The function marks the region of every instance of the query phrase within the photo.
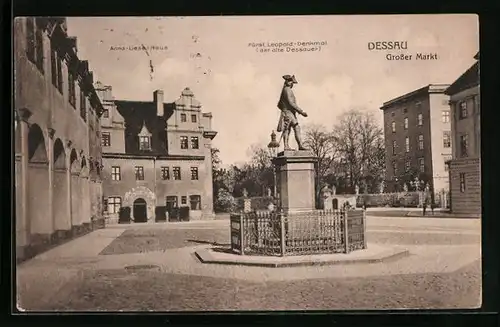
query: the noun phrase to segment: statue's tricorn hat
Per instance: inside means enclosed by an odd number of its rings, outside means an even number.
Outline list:
[[[286,81],[292,81],[292,83],[297,84],[298,84],[297,79],[296,81],[295,75],[284,75],[283,78]]]

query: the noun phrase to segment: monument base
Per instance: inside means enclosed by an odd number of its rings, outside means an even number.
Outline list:
[[[280,200],[280,207],[286,213],[305,212],[315,210],[315,165],[318,159],[308,150],[286,150],[279,153],[273,162],[275,166],[279,180]]]

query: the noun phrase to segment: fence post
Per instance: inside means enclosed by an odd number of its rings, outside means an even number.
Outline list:
[[[344,227],[345,245],[345,253],[349,253],[349,241],[348,224],[348,210],[346,209],[344,209]]]
[[[366,210],[363,210],[363,220],[362,218],[363,224],[363,249],[367,249],[366,229]]]
[[[281,256],[284,256],[286,251],[286,247],[285,230],[285,225],[283,212],[280,212],[280,248]]]
[[[244,230],[243,232],[244,227],[243,223],[244,217],[244,213],[241,213],[240,216],[240,251],[241,255],[244,255],[245,242],[244,241]]]

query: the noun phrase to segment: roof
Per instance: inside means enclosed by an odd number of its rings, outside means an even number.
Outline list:
[[[480,84],[479,69],[479,61],[477,61],[446,89],[445,94],[450,95],[458,93],[464,90],[469,88],[474,87]],[[479,52],[476,56],[479,58]]]
[[[424,94],[435,93],[443,93],[449,86],[449,84],[430,84],[425,86],[395,98],[383,103],[382,107],[379,109],[384,110],[395,105],[405,102],[415,97],[420,96]]]
[[[144,127],[152,134],[151,141],[151,146],[152,150],[147,152],[152,155],[160,155],[167,154],[167,146],[165,142],[166,138],[164,126],[166,125],[166,117],[157,116],[156,106],[154,102],[115,100],[116,109],[125,120],[125,152],[132,154],[144,154],[144,151],[139,150],[139,145],[137,141],[137,136]],[[165,113],[170,112],[170,108],[169,104],[164,104]]]

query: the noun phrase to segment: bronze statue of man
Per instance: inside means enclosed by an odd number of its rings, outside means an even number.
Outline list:
[[[307,150],[302,144],[300,128],[296,115],[298,113],[307,118],[307,113],[302,110],[296,103],[296,99],[292,90],[294,84],[298,84],[295,75],[284,75],[283,78],[285,81],[277,107],[281,110],[281,112],[277,128],[277,132],[282,132],[282,136],[284,143],[284,150],[290,150],[289,141],[289,136],[293,128],[295,137],[299,150]]]

